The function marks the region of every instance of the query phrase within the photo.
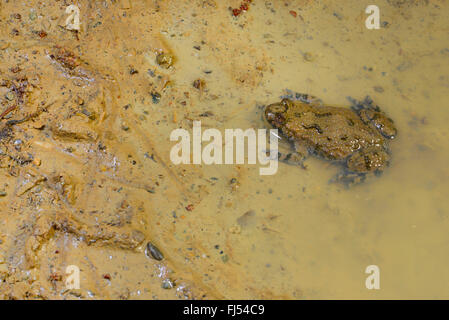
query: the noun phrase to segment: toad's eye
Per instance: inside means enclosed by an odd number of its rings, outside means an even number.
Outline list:
[[[279,113],[284,113],[287,109],[287,105],[282,103],[278,103],[267,106],[266,111],[268,113],[274,114]]]
[[[360,113],[361,118],[367,123],[371,123],[374,127],[380,131],[380,132],[385,138],[392,139],[396,136],[397,132],[394,124],[392,119],[388,118],[386,115],[379,111],[369,110],[362,110]]]
[[[284,121],[285,119],[284,115],[286,108],[280,104],[274,104],[266,107],[265,113],[265,117],[267,121],[271,123],[273,125],[277,126],[281,125]]]

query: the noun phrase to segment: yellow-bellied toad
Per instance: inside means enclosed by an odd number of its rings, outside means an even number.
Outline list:
[[[269,124],[278,129],[282,135],[292,142],[300,159],[304,159],[307,153],[315,155],[325,159],[340,162],[344,165],[345,169],[332,180],[348,184],[364,181],[367,173],[380,174],[389,163],[390,156],[388,150],[388,142],[396,136],[397,131],[392,120],[385,115],[373,102],[368,96],[361,102],[349,98],[353,105],[350,109],[323,105],[320,100],[305,94],[297,94],[298,100],[283,99],[281,102],[268,105],[265,109],[264,115]],[[286,158],[292,157],[290,153]]]

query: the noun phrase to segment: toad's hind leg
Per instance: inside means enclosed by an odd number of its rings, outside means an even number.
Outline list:
[[[380,174],[389,164],[390,156],[386,150],[381,147],[372,147],[361,150],[353,154],[347,159],[346,164],[347,169],[351,172],[362,173],[366,173],[371,172],[376,174]]]
[[[305,169],[307,168],[306,164],[304,163],[305,159],[306,158],[302,155],[296,152],[292,152],[286,153],[278,152],[278,160],[285,163],[292,165],[298,165]]]
[[[390,157],[387,151],[379,147],[370,147],[372,148],[363,149],[355,153],[348,158],[346,162],[346,168],[335,176],[330,182],[338,182],[343,184],[348,187],[348,186],[364,182],[368,173],[372,173],[378,176],[382,174],[383,170],[388,166]]]
[[[283,138],[278,146],[277,155],[277,160],[290,165],[299,165],[304,169],[308,168],[304,162],[306,158],[308,153],[306,148],[302,147],[299,143],[294,143],[294,151],[291,150],[291,144],[287,143]],[[271,151],[267,151],[267,155],[270,156]],[[271,153],[271,157],[273,156]]]
[[[359,184],[365,181],[366,179],[366,173],[351,172],[347,170],[343,170],[335,175],[332,179],[329,180],[329,183],[338,183],[343,185],[347,188],[351,187],[351,186]]]
[[[304,162],[308,154],[307,150],[304,146],[297,142],[296,141],[293,145],[295,150],[293,151],[287,152],[285,153],[278,151],[278,160],[288,164],[295,165],[299,165],[304,169],[308,168]]]

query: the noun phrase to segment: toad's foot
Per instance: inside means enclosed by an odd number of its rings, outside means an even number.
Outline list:
[[[279,141],[277,153],[273,154],[272,150],[264,150],[268,160],[277,160],[290,165],[297,165],[303,168],[303,169],[307,169],[307,165],[304,162],[308,153],[307,149],[304,146],[297,142],[293,143],[294,151],[292,151],[292,143],[288,142],[283,138],[276,135],[276,137]]]
[[[286,89],[287,95],[281,96],[281,98],[284,98],[292,100],[300,101],[308,104],[317,105],[321,105],[323,104],[322,100],[318,98],[315,96],[303,93],[296,92]]]
[[[329,179],[329,183],[339,183],[343,185],[347,188],[351,187],[351,186],[359,184],[365,181],[366,177],[366,173],[357,173],[353,172],[343,171],[344,172],[340,172],[336,175],[330,180]]]
[[[293,143],[294,149],[295,151],[290,152],[286,152],[278,151],[278,159],[283,162],[288,164],[301,166],[303,169],[307,169],[307,165],[304,162],[308,154],[307,148],[299,142],[297,141]]]
[[[371,173],[380,174],[389,164],[390,156],[386,150],[380,147],[373,147],[369,148],[363,149],[357,152],[352,155],[347,159],[346,164],[347,170],[351,172],[364,173],[373,172]]]
[[[302,167],[303,169],[307,169],[307,165],[304,162],[306,158],[305,156],[297,152],[284,153],[278,152],[278,160],[291,165],[298,165]]]
[[[278,151],[276,155],[275,153],[274,156],[271,151],[267,150],[265,150],[266,155],[268,160],[277,160],[290,165],[298,165],[305,169],[307,168],[307,166],[304,162],[306,158],[303,154],[294,151],[292,152],[284,152]]]

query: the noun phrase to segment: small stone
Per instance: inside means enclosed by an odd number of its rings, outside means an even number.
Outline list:
[[[162,283],[162,288],[165,289],[172,289],[174,286],[173,282],[169,279],[164,279]]]
[[[75,99],[75,101],[78,105],[82,105],[84,104],[84,100],[79,96],[78,95]]]
[[[193,87],[197,89],[202,91],[205,87],[206,85],[205,81],[201,79],[198,79],[193,82]]]
[[[150,242],[148,242],[146,248],[146,255],[149,256],[150,256],[156,260],[160,261],[164,259],[164,257],[160,250],[154,245]]]
[[[138,69],[137,71],[131,64],[129,67],[129,74],[132,75],[136,74],[138,73]]]
[[[13,73],[17,73],[21,71],[21,68],[19,66],[16,66],[11,68],[10,67],[10,71]]]
[[[5,98],[10,101],[14,100],[15,96],[15,94],[11,91],[10,91],[5,94]]]
[[[161,95],[157,92],[152,92],[151,94],[153,103],[155,104],[159,103],[161,99]]]
[[[2,190],[0,190],[0,197],[5,197],[7,195],[6,191]]]
[[[38,158],[34,158],[32,162],[35,166],[40,166],[41,164],[41,160]]]
[[[167,53],[160,53],[156,58],[156,60],[157,64],[167,69],[171,67],[172,66],[174,61],[173,56]]]
[[[32,11],[29,15],[29,19],[33,21],[34,20],[37,18],[37,13],[34,11]]]
[[[121,130],[128,131],[130,128],[127,122],[126,121],[122,121],[121,127],[123,129]]]
[[[48,35],[47,32],[46,32],[43,30],[39,31],[37,34],[40,38],[44,38]]]
[[[156,75],[154,70],[148,69],[147,72],[151,77],[155,77]]]
[[[303,52],[303,57],[305,61],[309,62],[313,62],[315,59],[313,54],[309,52],[305,52],[304,54]]]
[[[234,225],[229,228],[229,232],[233,234],[239,234],[241,233],[241,229],[240,225]]]

